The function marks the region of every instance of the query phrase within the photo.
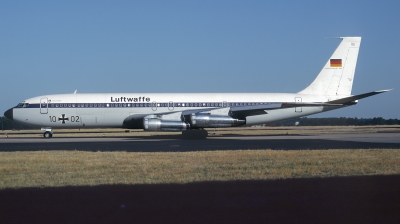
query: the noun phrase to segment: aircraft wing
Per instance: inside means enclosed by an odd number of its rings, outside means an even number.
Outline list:
[[[343,104],[321,103],[316,103],[296,102],[276,102],[272,103],[268,103],[260,105],[235,106],[228,107],[232,116],[234,117],[251,116],[263,114],[267,114],[268,109],[269,110],[274,110],[278,109],[298,107],[317,106],[343,106]],[[182,112],[183,115],[188,115],[194,113],[208,112],[210,111],[217,110],[221,110],[221,108],[208,108],[210,109],[192,110],[187,110]]]
[[[330,106],[343,106],[343,104],[332,103],[312,102],[281,102],[279,103],[273,103],[265,105],[248,106],[232,107],[231,108],[231,112],[234,117],[241,117],[252,116],[256,115],[267,114],[269,110],[275,110],[289,108],[299,107]]]
[[[278,102],[259,105],[243,106],[234,106],[230,107],[230,112],[233,117],[242,118],[248,116],[252,116],[256,115],[267,114],[269,110],[275,110],[287,108],[304,107],[313,107],[318,106],[331,107],[329,106],[335,107],[346,106],[356,104],[358,99],[364,98],[378,94],[390,91],[391,89],[387,90],[383,90],[366,93],[352,96],[332,101],[326,102]],[[182,113],[186,114],[216,110],[214,109],[207,109],[205,110],[197,110],[185,111]]]
[[[270,103],[260,105],[238,106],[232,106],[225,109],[230,109],[230,112],[233,117],[242,118],[248,116],[252,116],[256,115],[267,114],[269,110],[274,110],[288,108],[300,107],[319,106],[343,106],[343,104],[333,103],[328,103],[296,102],[276,102]],[[137,114],[131,115],[125,119],[124,123],[131,121],[132,119],[136,120],[141,119],[150,115],[162,116],[179,113],[183,115],[189,115],[193,113],[203,113],[210,112],[214,110],[220,110],[224,108],[206,108],[204,109],[198,109],[181,111],[165,112],[149,114]]]

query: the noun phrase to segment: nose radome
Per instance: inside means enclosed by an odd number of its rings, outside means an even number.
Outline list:
[[[8,110],[4,113],[4,115],[5,117],[11,120],[13,120],[13,108],[12,108]]]

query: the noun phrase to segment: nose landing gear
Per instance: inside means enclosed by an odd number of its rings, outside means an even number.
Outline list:
[[[52,131],[52,129],[48,128],[41,128],[42,131],[45,131],[43,135],[44,138],[51,138],[53,134]]]

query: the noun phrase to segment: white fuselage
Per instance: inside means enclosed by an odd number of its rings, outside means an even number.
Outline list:
[[[48,95],[41,96],[28,99],[23,102],[26,106],[23,106],[14,108],[14,120],[43,127],[59,128],[112,127],[142,128],[140,127],[129,127],[123,122],[128,116],[155,114],[170,114],[184,111],[209,109],[214,110],[218,108],[248,106],[287,102],[326,102],[328,97],[303,94],[275,93],[161,93],[149,93],[143,94],[137,93],[113,93],[111,94],[70,94]],[[266,114],[246,117],[246,125],[252,125],[263,124],[276,121],[304,116],[325,111],[322,106],[317,106],[313,107],[301,107],[281,109],[276,111],[271,110]]]

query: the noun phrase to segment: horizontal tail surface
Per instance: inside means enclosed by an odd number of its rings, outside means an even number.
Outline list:
[[[389,90],[383,90],[375,91],[367,93],[357,95],[343,98],[336,100],[331,101],[328,103],[335,104],[352,104],[352,103],[364,98],[375,95],[386,92],[391,91],[391,89],[387,89]]]

